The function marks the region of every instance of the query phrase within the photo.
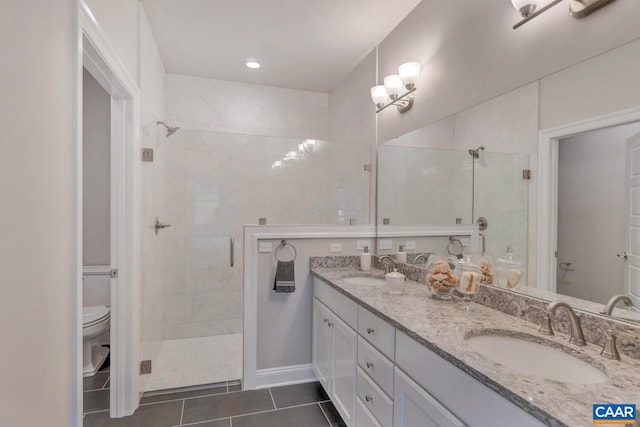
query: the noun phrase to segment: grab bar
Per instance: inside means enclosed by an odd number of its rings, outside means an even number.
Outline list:
[[[234,250],[235,243],[235,239],[232,237],[230,237],[230,267],[233,267],[234,265],[234,254],[235,248]]]

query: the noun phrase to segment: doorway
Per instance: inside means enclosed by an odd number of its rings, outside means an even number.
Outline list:
[[[83,380],[83,413],[95,412],[109,410],[109,375],[111,280],[111,172],[111,97],[96,80],[87,69],[83,67],[83,106],[82,110],[83,150],[82,198],[83,202],[82,233],[83,250],[82,257],[82,282]]]
[[[629,110],[622,111],[546,130],[540,132],[538,150],[538,199],[537,266],[538,288],[556,292],[561,261],[563,270],[572,268],[571,260],[560,259],[556,258],[558,247],[558,181],[558,161],[559,145],[561,140],[587,132],[605,129],[632,123],[640,123],[640,108],[634,108]],[[625,246],[632,249],[640,245],[640,237],[636,234],[630,234],[625,230]],[[638,275],[628,275],[625,279],[625,288],[638,289]],[[591,239],[590,246],[599,245],[598,239]],[[632,213],[624,205],[617,209]],[[628,257],[632,263],[636,264],[636,257]],[[614,257],[621,252],[616,251],[610,256]]]
[[[626,237],[629,233],[625,207],[627,194],[627,139],[640,132],[640,123],[631,123],[586,132],[558,140],[558,201],[557,242],[557,293],[604,304],[614,295],[625,293],[624,278],[630,262],[624,255],[628,251]]]
[[[110,323],[110,380],[109,397],[111,418],[131,415],[138,406],[139,318],[138,308],[139,268],[139,191],[138,187],[139,165],[139,91],[136,84],[107,43],[86,5],[80,1],[78,12],[78,52],[76,66],[78,105],[82,107],[83,87],[83,74],[85,68],[110,97],[110,205],[109,209]],[[74,330],[74,341],[76,348],[76,366],[77,408],[75,425],[81,425],[83,408],[82,382],[83,362],[82,346],[83,342],[82,313],[82,269],[78,267],[76,284],[76,317],[78,321]],[[78,238],[76,259],[83,260],[83,205],[82,170],[84,150],[83,143],[82,108],[78,108],[76,123],[76,142],[77,186],[75,202],[77,223],[76,232]]]

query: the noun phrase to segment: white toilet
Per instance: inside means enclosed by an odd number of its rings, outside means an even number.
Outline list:
[[[109,353],[109,348],[101,346],[101,337],[110,330],[110,311],[109,307],[103,306],[91,306],[87,307],[83,307],[83,377],[93,376],[100,368],[106,359]]]

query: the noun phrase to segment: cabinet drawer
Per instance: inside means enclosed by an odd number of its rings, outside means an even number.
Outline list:
[[[358,332],[363,337],[377,349],[392,361],[395,360],[395,328],[377,316],[362,307],[358,306]]]
[[[371,345],[365,341],[362,337],[358,337],[358,364],[375,383],[389,396],[393,396],[393,363]]]
[[[377,421],[373,415],[366,407],[364,403],[357,397],[356,423],[356,427],[382,427]]]
[[[357,380],[357,395],[366,407],[374,416],[381,426],[386,427],[392,427],[393,421],[393,403],[391,399],[366,375],[362,369],[358,367]]]
[[[395,373],[394,418],[394,427],[408,427],[412,426],[431,427],[465,427],[464,423],[456,417],[446,408],[402,372],[400,369],[396,368]]]
[[[545,425],[499,395],[421,344],[401,332],[397,334],[396,364],[423,388],[438,401],[466,423],[475,427],[496,427],[498,420],[501,425],[524,427],[539,427]]]
[[[339,292],[318,278],[314,278],[314,296],[318,299],[346,323],[355,330],[357,329],[357,305],[355,302]]]

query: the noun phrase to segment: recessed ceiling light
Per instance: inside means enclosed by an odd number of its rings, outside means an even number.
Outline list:
[[[262,64],[259,62],[255,60],[247,60],[246,62],[246,66],[249,68],[253,69],[257,69],[261,68]]]

